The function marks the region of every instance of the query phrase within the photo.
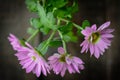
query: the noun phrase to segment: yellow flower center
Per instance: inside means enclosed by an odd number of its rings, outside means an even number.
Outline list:
[[[61,55],[60,60],[59,58],[60,62],[65,62],[66,61],[65,58],[66,55]]]
[[[36,58],[35,55],[34,57],[33,55],[32,58],[35,62]]]
[[[92,33],[88,40],[93,43],[97,43],[100,38],[100,34],[97,32],[93,33]]]

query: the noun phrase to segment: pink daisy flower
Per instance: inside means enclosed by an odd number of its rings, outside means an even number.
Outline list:
[[[15,35],[11,34],[10,34],[8,38],[8,39],[10,42],[10,43],[12,46],[14,50],[19,50],[20,46],[21,47],[20,43],[18,39]]]
[[[79,71],[84,69],[83,63],[84,64],[82,60],[80,58],[73,56],[69,55],[71,54],[66,54],[63,48],[61,47],[58,48],[58,53],[57,53],[52,56],[51,56],[48,58],[51,69],[53,69],[54,73],[57,74],[61,74],[62,78],[65,74],[66,70],[68,70],[70,74],[75,73],[77,73],[75,72],[79,73],[81,72]],[[59,53],[61,54],[58,54]]]
[[[110,22],[107,22],[103,24],[97,29],[96,24],[95,24],[90,27],[86,27],[83,31],[82,29],[82,33],[85,37],[85,40],[82,42],[80,46],[82,46],[82,48],[81,53],[86,52],[88,52],[88,49],[90,51],[91,55],[93,55],[97,58],[99,58],[100,55],[103,55],[103,51],[104,53],[106,48],[107,49],[109,45],[110,47],[111,41],[111,39],[114,37],[111,33],[115,30],[111,29],[108,29],[108,28],[110,24]]]
[[[32,73],[36,74],[36,75],[38,78],[41,74],[42,72],[46,77],[48,72],[49,74],[50,72],[49,73],[50,67],[49,66],[41,54],[39,54],[39,52],[32,47],[32,46],[27,43],[26,44],[25,42],[26,46],[21,46],[18,39],[14,36],[12,35],[13,36],[10,35],[9,39],[13,47],[13,49],[14,47],[16,51],[16,45],[19,45],[19,50],[17,47],[17,53],[14,55],[17,56],[17,57],[20,62],[20,64],[21,64],[23,69],[26,69],[26,73],[34,72]]]

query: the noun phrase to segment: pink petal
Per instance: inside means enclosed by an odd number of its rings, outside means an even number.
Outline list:
[[[34,68],[36,64],[34,61],[30,64],[31,65],[27,67],[29,68],[26,68],[26,73],[27,73],[31,72]]]
[[[84,41],[86,42],[83,46],[81,52],[82,54],[85,50],[87,52],[88,51],[89,43],[88,44],[87,40]]]
[[[49,57],[48,56],[48,60],[54,60],[59,58],[61,56],[59,54],[55,53],[55,54]]]
[[[74,56],[73,59],[74,62],[79,64],[83,64],[83,61],[79,58]]]
[[[91,28],[93,29],[94,33],[95,32],[97,28],[95,23],[94,26],[93,24]]]
[[[66,65],[64,63],[63,68],[61,72],[61,73],[62,78],[65,74],[66,69]]]
[[[79,65],[79,69],[82,70],[85,68],[84,65]]]
[[[59,62],[57,66],[56,64],[55,73],[58,74],[62,71],[62,69],[64,64]]]
[[[98,50],[97,46],[93,47],[95,48],[95,51],[94,56],[98,59],[100,55],[99,48]]]
[[[58,50],[58,51],[60,54],[64,54],[65,53],[65,49],[64,51],[63,47],[59,47]]]
[[[18,57],[18,60],[22,60],[30,57],[27,55],[29,54],[25,53],[19,52],[14,55]]]
[[[91,34],[92,30],[90,27],[86,27],[84,31],[83,29],[81,32],[84,36],[89,36]]]
[[[103,30],[99,33],[103,34],[110,33],[114,31],[114,29],[106,29],[104,30]]]
[[[45,63],[42,63],[41,67],[42,65],[41,70],[42,68],[42,72],[46,77],[47,75],[47,73],[44,65],[43,64]]]
[[[69,64],[71,64],[71,58],[70,60],[69,56],[65,56],[67,57],[64,59],[66,59],[66,63]]]
[[[72,66],[71,65],[67,65],[68,70],[70,74],[74,73],[75,72]]]
[[[76,63],[72,63],[72,65],[74,68],[76,72],[80,73],[79,68],[78,70],[78,65]]]
[[[102,47],[104,45],[99,42],[97,45],[96,43],[96,45],[101,52],[102,53],[106,50],[104,49],[106,48]]]
[[[92,56],[95,51],[94,48],[95,50],[94,46],[95,48],[94,44],[90,44],[90,52]]]
[[[26,58],[26,59],[20,61],[20,64],[23,65],[31,61],[31,59],[30,58]]]
[[[30,67],[30,63],[31,64],[33,60],[30,60],[30,61],[24,64],[22,68],[23,68],[23,69],[28,67],[29,65]]]
[[[109,27],[110,23],[110,21],[107,22],[101,25],[98,29],[98,31],[100,31],[108,27]]]
[[[29,48],[34,50],[34,49],[29,43],[25,42],[26,46],[29,47]]]
[[[115,37],[111,34],[104,34],[100,36],[103,38],[111,38]]]
[[[38,62],[38,64],[36,64],[35,69],[34,67],[33,73],[35,73],[37,77],[39,77],[41,73],[41,66]]]

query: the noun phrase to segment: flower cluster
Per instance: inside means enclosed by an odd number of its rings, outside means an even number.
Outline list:
[[[26,69],[26,73],[33,72],[38,78],[42,72],[46,77],[48,72],[49,74],[51,69],[53,70],[55,74],[61,74],[62,78],[65,74],[65,73],[67,69],[70,74],[73,73],[79,73],[81,72],[79,71],[84,69],[84,63],[80,58],[73,56],[70,54],[69,54],[61,47],[58,48],[58,53],[53,54],[53,55],[48,58],[48,62],[46,62],[46,61],[41,53],[32,47],[29,43],[25,42],[25,45],[22,45],[19,40],[20,39],[16,38],[13,34],[10,34],[8,38],[13,48],[13,49],[17,51],[15,55],[17,57],[21,64],[23,69]],[[107,29],[107,28],[110,24],[110,22],[106,22],[97,29],[96,25],[95,24],[91,27],[87,27],[83,30],[81,31],[84,36],[85,36],[85,40],[79,45],[83,47],[82,48],[81,53],[90,51],[91,55],[93,55],[97,58],[99,58],[108,47],[109,45],[110,47],[111,40],[113,37],[114,36],[110,33],[114,31],[114,29]]]
[[[35,12],[36,15],[37,13],[37,17],[33,18],[30,19],[31,28],[30,26],[30,29],[29,27],[27,32],[30,34],[30,37],[27,39],[23,41],[19,40],[15,35],[11,34],[9,35],[8,39],[13,48],[16,52],[15,55],[18,59],[22,68],[26,70],[26,73],[30,73],[31,72],[37,76],[38,78],[41,74],[41,73],[46,76],[48,75],[46,74],[50,74],[51,69],[56,75],[60,74],[63,78],[67,70],[70,74],[75,73],[80,73],[84,68],[84,64],[85,64],[81,58],[73,56],[67,49],[67,47],[66,43],[71,42],[77,42],[78,40],[78,34],[82,39],[81,35],[85,36],[84,37],[84,41],[80,44],[79,44],[81,48],[81,53],[85,53],[89,52],[91,56],[93,55],[94,57],[98,59],[105,51],[111,44],[111,42],[114,36],[113,37],[112,32],[115,30],[113,29],[109,29],[110,23],[110,21],[106,22],[99,27],[95,26],[97,25],[95,24],[91,26],[90,22],[88,20],[84,20],[82,23],[82,26],[80,26],[71,21],[72,17],[72,14],[79,10],[78,7],[76,0],[71,1],[67,0],[25,0],[26,2],[27,7],[31,12]],[[39,43],[35,48],[30,45],[29,42],[34,39],[34,37],[41,32],[45,37],[45,35],[49,35],[48,39],[45,40]],[[47,52],[49,47],[51,47],[51,46],[56,48],[58,49],[58,53],[55,53],[46,60],[45,57],[44,57]],[[78,32],[73,32],[74,29],[78,30],[76,31]],[[55,37],[54,35],[57,33],[57,34]]]

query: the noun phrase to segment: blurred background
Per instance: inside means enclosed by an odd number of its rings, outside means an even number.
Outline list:
[[[115,29],[114,33],[113,33],[115,37],[114,38],[111,45],[108,50],[107,49],[103,56],[101,56],[98,60],[92,56],[91,59],[89,54],[80,54],[80,49],[79,44],[73,43],[68,44],[70,52],[79,57],[82,58],[85,63],[85,70],[81,71],[81,73],[79,74],[73,74],[71,75],[67,72],[65,76],[63,78],[58,75],[56,75],[52,73],[47,76],[48,77],[40,76],[40,78],[36,78],[36,76],[31,73],[27,74],[26,74],[24,69],[23,71],[21,67],[19,64],[17,59],[14,55],[15,51],[14,51],[9,43],[7,38],[9,34],[10,33],[11,33],[15,34],[18,38],[22,38],[22,37],[26,38],[29,36],[26,32],[27,28],[30,26],[29,21],[30,17],[31,17],[35,16],[27,10],[24,0],[0,0],[0,80],[112,80],[117,79],[115,80],[120,80],[120,55],[120,0],[78,0],[79,8],[79,12],[74,15],[74,17],[73,21],[77,24],[81,25],[81,22],[86,19],[90,21],[92,24],[95,23],[99,26],[99,25],[104,23],[106,21],[111,21],[111,23],[110,27]],[[83,40],[81,39],[80,39],[79,43]],[[38,39],[36,42],[37,42],[39,40],[39,37]],[[54,49],[53,52],[55,52]]]

